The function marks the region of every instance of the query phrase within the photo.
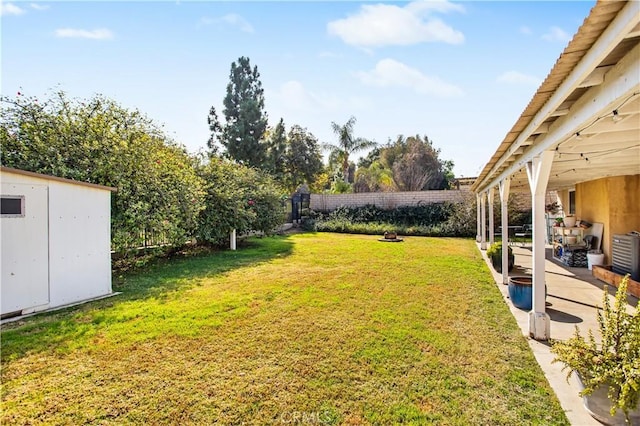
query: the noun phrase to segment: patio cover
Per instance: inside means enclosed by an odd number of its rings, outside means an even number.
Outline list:
[[[533,211],[533,307],[529,315],[530,336],[537,340],[546,340],[550,337],[549,318],[545,311],[544,291],[545,285],[544,205],[546,191],[570,189],[577,184],[611,176],[640,175],[640,1],[598,1],[533,97],[531,101],[484,168],[471,188],[478,196],[478,239],[482,249],[486,249],[486,200],[489,205],[489,242],[493,240],[493,200],[496,188],[499,188],[502,210],[502,227],[507,227],[506,201],[510,192],[531,192]],[[507,281],[506,264],[506,251],[503,251],[503,283]]]
[[[640,1],[598,1],[510,131],[506,135],[472,186],[472,190],[478,193],[497,186],[501,180],[511,176],[511,192],[529,192],[529,187],[525,165],[544,151],[556,151],[546,190],[558,190],[572,187],[577,183],[609,176],[640,174]]]

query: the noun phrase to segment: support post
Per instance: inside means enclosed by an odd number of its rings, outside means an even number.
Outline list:
[[[236,250],[236,231],[237,230],[233,229],[230,234],[230,249],[232,250]]]
[[[480,242],[481,246],[481,250],[486,250],[487,248],[486,238],[487,234],[486,229],[486,195],[483,191],[481,194],[481,237]]]
[[[477,217],[477,230],[476,241],[479,242],[481,241],[481,196],[479,192],[478,194],[476,194]]]
[[[501,205],[501,218],[502,240],[502,281],[506,286],[508,283],[508,237],[509,239],[508,230],[508,202],[510,187],[510,178],[505,178],[499,182],[499,189]]]
[[[488,195],[489,217],[489,245],[494,244],[494,204],[495,188],[493,187],[489,189]]]
[[[529,314],[529,335],[536,340],[548,340],[550,336],[550,319],[545,310],[545,235],[546,231],[545,216],[545,194],[555,151],[544,151],[532,159],[527,165],[527,173],[532,196],[533,236],[533,257],[532,262],[533,268],[533,297],[532,310]]]

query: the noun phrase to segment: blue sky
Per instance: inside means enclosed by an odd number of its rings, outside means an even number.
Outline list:
[[[13,97],[19,90],[27,95],[44,96],[51,90],[64,90],[70,97],[87,98],[99,92],[128,108],[137,108],[164,127],[170,136],[193,152],[204,149],[209,135],[207,115],[211,105],[221,112],[232,61],[247,55],[260,72],[270,126],[283,117],[287,128],[295,124],[305,127],[322,142],[336,142],[330,126],[332,120],[342,125],[352,115],[357,118],[355,134],[382,143],[399,135],[427,135],[441,151],[441,159],[454,160],[456,176],[476,176],[508,132],[595,3],[583,1],[559,2],[333,1],[329,2],[289,1],[68,2],[2,2],[2,46],[1,93]]]

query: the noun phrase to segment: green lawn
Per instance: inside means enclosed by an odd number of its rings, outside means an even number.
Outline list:
[[[472,240],[412,237],[401,243],[381,243],[373,236],[322,233],[249,240],[240,250],[173,260],[115,280],[114,287],[123,295],[68,310],[34,317],[2,328],[2,424],[241,424],[394,424],[567,424],[567,420],[494,283]]]

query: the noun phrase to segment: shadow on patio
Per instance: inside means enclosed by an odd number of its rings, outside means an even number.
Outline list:
[[[590,328],[597,333],[598,328],[597,317],[597,308],[602,305],[603,288],[606,284],[592,276],[592,272],[586,268],[575,268],[567,266],[552,258],[552,251],[550,246],[546,248],[545,279],[547,287],[546,310],[551,320],[550,331],[552,339],[563,340],[570,338],[574,334],[576,325],[584,336]],[[582,400],[578,395],[579,389],[576,380],[572,377],[570,381],[566,382],[566,371],[562,372],[562,365],[558,363],[552,364],[553,356],[550,352],[550,342],[539,342],[529,338],[529,312],[514,307],[508,297],[508,286],[502,284],[502,275],[495,271],[486,257],[486,253],[482,251],[484,257],[505,300],[528,342],[547,379],[554,390],[572,424],[579,425],[601,425],[590,416],[582,405]],[[515,266],[508,276],[532,275],[532,247],[524,245],[511,245],[515,258]],[[637,306],[639,299],[628,295],[629,306]],[[616,290],[614,286],[608,286],[609,294],[613,296]]]
[[[589,329],[597,330],[596,310],[602,303],[603,288],[607,285],[593,276],[591,271],[586,268],[574,267],[568,267],[552,257],[552,247],[547,247],[545,251],[545,281],[547,285],[547,312],[552,320],[551,327],[551,334],[554,339],[567,339],[573,334],[576,324],[584,332]],[[515,269],[508,275],[512,276],[532,274],[532,252],[530,246],[512,246],[515,257]],[[638,299],[632,296],[628,296],[628,303],[632,306],[637,306]],[[615,295],[616,287],[609,285],[607,290],[611,296]]]

